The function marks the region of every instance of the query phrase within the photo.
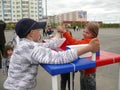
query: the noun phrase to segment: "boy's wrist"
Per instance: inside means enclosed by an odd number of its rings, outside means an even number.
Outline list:
[[[88,48],[91,53],[92,51],[92,47],[89,43],[88,45]]]

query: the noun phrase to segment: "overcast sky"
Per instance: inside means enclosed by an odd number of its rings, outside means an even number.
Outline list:
[[[96,20],[101,20],[105,22],[119,22],[120,24],[120,0],[47,0],[47,15],[53,15],[60,14],[64,13],[78,10],[82,10],[87,11],[88,20],[94,20],[98,21]],[[45,8],[45,0],[43,0],[43,8]],[[45,16],[45,12],[46,12],[44,9],[44,14]]]

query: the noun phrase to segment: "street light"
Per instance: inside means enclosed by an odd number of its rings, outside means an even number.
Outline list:
[[[46,14],[46,20],[47,18],[47,0],[45,0],[45,4]]]

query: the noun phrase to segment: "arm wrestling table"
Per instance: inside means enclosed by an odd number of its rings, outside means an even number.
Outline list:
[[[92,68],[94,68],[102,66],[116,63],[120,63],[120,58],[120,54],[113,53],[105,51],[100,51],[100,56],[96,56],[96,60],[96,61],[89,59],[92,57],[84,58],[79,58],[74,61],[74,62],[67,64],[56,64],[58,65],[52,64],[41,64],[42,67],[50,74],[51,74],[52,78],[52,90],[58,90],[57,79],[57,75],[65,73],[72,72],[76,71],[81,70]],[[120,64],[119,65],[119,75],[118,80],[119,78],[118,86],[118,90],[120,90]],[[95,57],[93,58],[94,60],[95,58]]]

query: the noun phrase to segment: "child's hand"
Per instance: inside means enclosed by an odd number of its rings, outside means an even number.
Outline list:
[[[99,40],[96,38],[95,38],[91,40],[89,44],[91,48],[91,50],[90,51],[94,53],[97,52],[100,46]]]
[[[58,26],[57,29],[58,32],[62,33],[66,32],[65,27],[63,26]]]

